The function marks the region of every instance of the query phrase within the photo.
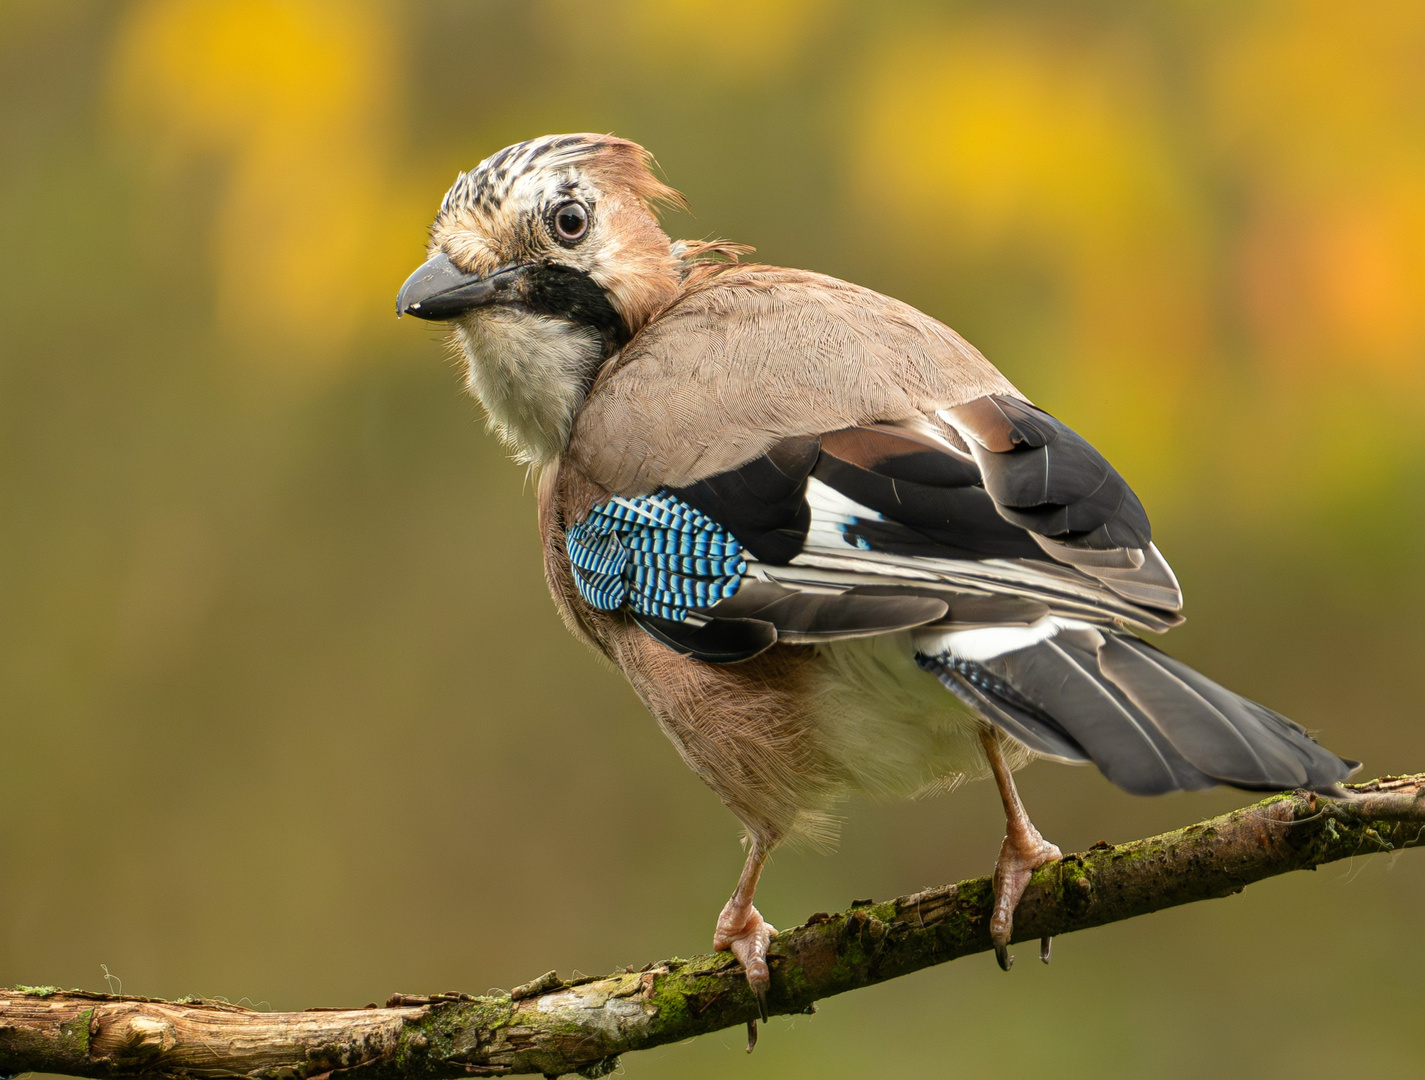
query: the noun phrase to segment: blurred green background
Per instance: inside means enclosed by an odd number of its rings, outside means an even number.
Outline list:
[[[668,222],[673,233],[755,243],[760,258],[848,277],[915,303],[965,332],[1029,394],[1095,441],[1137,487],[1188,593],[1190,622],[1168,640],[1174,653],[1306,724],[1371,774],[1425,768],[1425,620],[1425,7],[1415,0],[960,2],[797,0],[361,2],[6,0],[0,30],[0,981],[103,988],[101,963],[133,994],[226,996],[281,1009],[381,1001],[390,993],[512,986],[552,967],[590,972],[704,949],[741,862],[735,822],[683,766],[625,685],[565,634],[543,589],[529,484],[483,431],[437,329],[392,317],[395,289],[422,257],[424,230],[452,176],[507,143],[554,130],[608,130],[647,144],[697,215]],[[627,1076],[1293,1077],[1419,1068],[1425,855],[1363,859],[1255,886],[1244,895],[1059,940],[1050,969],[1025,956],[1010,976],[982,956],[824,1003],[817,1016],[773,1021],[751,1059],[734,1031],[626,1058]],[[779,852],[758,898],[772,922],[990,871],[1002,825],[991,788],[919,803],[849,806],[839,855]],[[1036,822],[1066,850],[1148,834],[1248,801],[1233,791],[1143,801],[1118,792],[1092,771],[1038,763],[1021,777]]]

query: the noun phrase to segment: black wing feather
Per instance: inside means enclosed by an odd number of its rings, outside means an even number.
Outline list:
[[[749,659],[771,647],[778,639],[778,632],[771,623],[762,620],[737,618],[717,619],[700,623],[675,621],[634,612],[633,619],[644,631],[676,652],[709,663],[728,664]]]
[[[1040,535],[1091,548],[1145,548],[1152,542],[1151,526],[1144,507],[1125,480],[1089,442],[1055,418],[1023,400],[995,394],[955,411],[971,418],[970,431],[989,452],[976,456],[984,473],[984,484],[1007,519]]]
[[[775,565],[788,563],[803,549],[812,515],[806,499],[807,482],[821,450],[819,436],[786,438],[773,446],[766,454],[738,468],[705,479],[682,488],[668,489],[675,495],[726,527],[760,561]]]
[[[874,470],[853,465],[823,450],[811,475],[888,520],[858,525],[858,531],[873,548],[900,554],[945,558],[1022,558],[1045,560],[1049,557],[1023,529],[1002,517],[991,497],[979,483],[978,473],[948,455],[937,455],[945,462],[955,463],[953,469],[926,467],[924,452],[908,455],[922,460],[910,463],[903,457],[891,457]]]

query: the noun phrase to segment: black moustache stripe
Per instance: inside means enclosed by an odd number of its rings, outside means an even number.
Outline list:
[[[569,267],[556,265],[540,265],[528,268],[521,277],[518,296],[523,306],[534,313],[565,319],[578,325],[594,329],[604,341],[605,355],[610,355],[628,341],[631,336],[623,320],[610,301],[607,293],[586,273]]]

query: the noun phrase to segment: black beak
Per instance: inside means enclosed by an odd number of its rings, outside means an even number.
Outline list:
[[[485,278],[460,271],[445,254],[439,253],[429,259],[408,278],[399,291],[396,304],[398,318],[407,313],[425,320],[446,320],[454,318],[472,309],[492,303],[511,285],[521,268],[515,267],[501,269]]]

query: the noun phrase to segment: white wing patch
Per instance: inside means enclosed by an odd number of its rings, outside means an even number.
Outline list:
[[[914,638],[917,651],[926,655],[949,655],[957,659],[982,663],[1000,656],[1041,643],[1066,630],[1096,631],[1086,622],[1055,616],[1047,616],[1027,626],[990,626],[959,630],[929,630],[916,632]]]
[[[811,511],[811,520],[805,547],[809,549],[837,550],[865,550],[848,536],[846,527],[858,520],[880,522],[887,520],[882,514],[860,504],[813,476],[808,482],[806,499]]]

